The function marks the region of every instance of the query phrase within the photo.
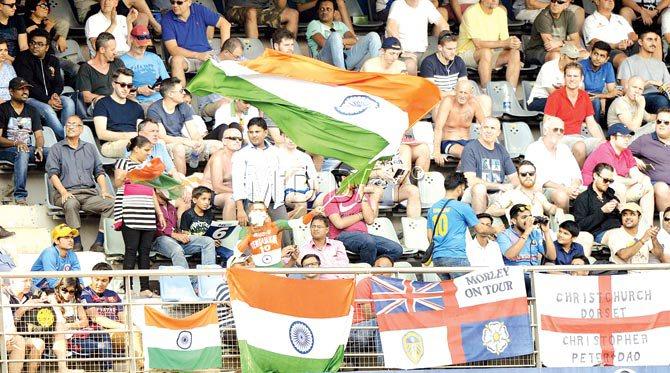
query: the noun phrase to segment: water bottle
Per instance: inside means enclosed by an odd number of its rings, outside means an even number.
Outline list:
[[[511,110],[511,101],[508,90],[507,92],[506,90],[505,93],[502,105],[503,105],[503,112],[505,112],[509,113]]]
[[[194,169],[198,167],[199,163],[199,155],[197,151],[196,150],[192,150],[189,157],[189,166]]]

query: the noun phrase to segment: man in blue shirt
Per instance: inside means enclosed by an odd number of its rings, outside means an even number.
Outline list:
[[[171,76],[179,78],[186,85],[185,72],[195,72],[206,61],[210,59],[214,53],[211,48],[207,36],[207,26],[219,28],[222,43],[230,37],[230,23],[220,15],[197,3],[193,3],[192,0],[170,0],[171,8],[161,19],[162,37],[166,48],[171,56],[169,60],[171,71]]]
[[[446,176],[444,184],[446,190],[445,198],[435,203],[428,211],[427,220],[428,236],[429,242],[434,241],[434,249],[432,257],[434,267],[465,267],[470,266],[466,252],[466,234],[470,234],[467,227],[473,227],[478,234],[495,234],[501,231],[501,228],[488,226],[480,223],[472,208],[468,205],[459,201],[466,188],[467,181],[463,173],[455,173]],[[443,279],[452,279],[460,276],[465,273],[443,273],[438,275]]]
[[[44,249],[31,268],[31,272],[48,271],[76,271],[81,270],[79,261],[73,249],[74,245],[74,237],[79,235],[78,230],[70,227],[65,224],[60,224],[54,228],[51,232],[52,245]],[[36,287],[43,290],[53,289],[59,280],[59,278],[34,278],[33,282]]]
[[[613,65],[608,61],[610,53],[612,49],[610,45],[602,41],[597,41],[594,44],[589,58],[579,61],[583,68],[584,78],[584,87],[591,99],[595,114],[595,119],[600,123],[602,116],[603,100],[612,99],[623,94],[622,90],[616,88],[616,80]]]
[[[532,215],[530,206],[522,204],[515,204],[510,211],[510,216],[512,225],[496,237],[502,253],[505,265],[511,266],[536,265],[540,265],[541,254],[551,261],[556,260],[556,252],[554,244],[549,232],[548,221],[537,223]]]
[[[578,236],[580,232],[579,226],[575,221],[567,220],[559,225],[559,229],[557,235],[557,240],[553,243],[556,250],[556,258],[554,262],[557,265],[571,265],[572,261],[575,257],[584,256],[584,247],[579,243],[575,242],[575,240]]]
[[[126,67],[134,72],[133,81],[133,85],[137,90],[137,101],[145,107],[158,100],[161,99],[156,83],[170,77],[161,58],[154,53],[147,51],[147,48],[152,45],[152,37],[148,29],[145,25],[136,25],[130,33],[130,37],[131,47],[130,51],[120,57]]]

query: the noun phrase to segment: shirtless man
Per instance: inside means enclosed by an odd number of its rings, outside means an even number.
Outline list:
[[[469,142],[470,132],[470,127],[474,117],[478,123],[483,123],[486,116],[478,100],[472,96],[472,86],[468,80],[460,80],[456,85],[454,95],[445,97],[442,101],[439,106],[435,123],[434,134],[434,153],[439,154],[434,160],[439,167],[444,165],[445,160],[442,154],[450,155],[459,159],[464,146]]]
[[[211,188],[215,194],[213,201],[214,206],[223,207],[223,220],[236,220],[236,214],[235,203],[232,198],[232,157],[233,153],[241,148],[242,140],[242,133],[237,127],[230,127],[223,132],[223,140],[224,148],[217,151],[211,155],[205,167],[201,184]]]

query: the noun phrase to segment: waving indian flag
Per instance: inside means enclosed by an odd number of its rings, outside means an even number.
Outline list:
[[[369,169],[378,158],[395,155],[405,131],[428,112],[440,99],[439,89],[426,79],[410,76],[346,71],[308,57],[285,54],[267,49],[261,57],[246,62],[224,61],[207,61],[188,85],[188,89],[197,96],[215,93],[246,101],[264,112],[299,146],[308,152],[338,159],[358,170]]]
[[[236,325],[242,372],[336,372],[342,362],[352,320],[352,305],[354,294],[354,280],[319,280],[313,281],[275,276],[242,268],[231,268],[227,273],[233,313]]]

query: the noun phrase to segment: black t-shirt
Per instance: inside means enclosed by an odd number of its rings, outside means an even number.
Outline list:
[[[25,30],[33,26],[37,26],[37,27],[45,30],[46,32],[46,26],[44,22],[37,23],[36,24],[30,16],[30,15],[29,11],[24,17]],[[56,28],[54,25],[49,32],[50,38],[51,41],[55,40],[56,36]],[[52,46],[50,46],[48,53],[53,54],[54,52]]]
[[[113,100],[111,96],[106,96],[98,101],[94,108],[93,117],[99,116],[103,116],[107,118],[107,129],[114,132],[136,132],[138,120],[144,119],[144,111],[139,104],[131,100],[127,100],[123,105]]]
[[[185,231],[189,231],[191,235],[195,235],[199,236],[204,235],[207,230],[211,224],[214,218],[213,212],[211,210],[206,210],[203,216],[197,215],[193,207],[183,213],[181,217],[180,226],[180,230]]]
[[[422,62],[420,68],[420,76],[427,78],[433,78],[441,91],[453,91],[459,78],[463,77],[467,77],[467,69],[465,63],[459,56],[455,56],[454,60],[444,66],[435,53],[425,58]]]
[[[120,68],[125,67],[124,62],[117,57],[110,65],[109,69],[107,74],[102,74],[94,68],[88,63],[84,63],[81,65],[77,74],[76,85],[78,91],[88,91],[97,95],[110,95],[112,92],[112,76],[114,72]]]
[[[0,37],[7,41],[8,51],[10,56],[15,57],[19,51],[18,36],[26,33],[25,25],[22,18],[17,16],[9,17],[7,25],[0,23]]]
[[[2,129],[2,137],[6,138],[12,141],[17,140],[24,143],[29,144],[30,138],[30,134],[42,130],[42,126],[40,116],[36,110],[29,105],[25,104],[21,114],[17,113],[11,105],[11,100],[0,104],[0,129]]]

